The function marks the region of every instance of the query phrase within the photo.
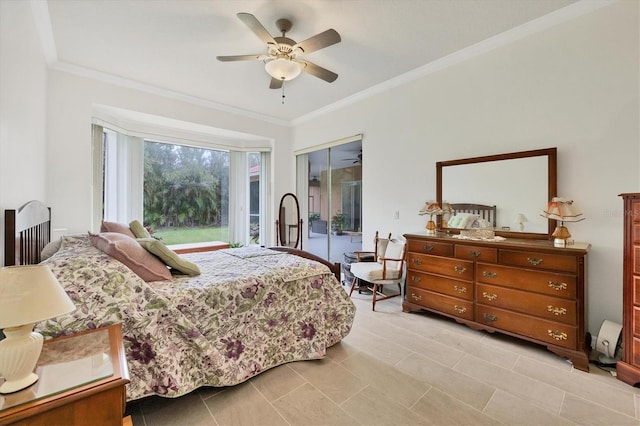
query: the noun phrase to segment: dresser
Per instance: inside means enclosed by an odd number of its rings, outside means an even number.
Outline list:
[[[58,338],[46,340],[35,371],[39,378],[35,384],[19,392],[0,396],[0,425],[14,424],[19,425],[131,425],[130,417],[123,419],[125,407],[125,386],[129,381],[120,325],[112,325],[106,327]]]
[[[546,346],[548,350],[571,361],[576,369],[588,371],[588,347],[586,335],[586,261],[590,245],[586,243],[574,243],[565,248],[554,247],[553,241],[510,238],[495,242],[460,239],[443,233],[430,236],[425,233],[404,234],[408,244],[406,286],[403,312],[424,310],[442,314],[472,328],[507,334]]]
[[[617,378],[633,386],[640,383],[640,193],[620,194],[623,199],[624,224],[623,245],[623,314],[622,333],[623,355],[622,360],[617,363]]]

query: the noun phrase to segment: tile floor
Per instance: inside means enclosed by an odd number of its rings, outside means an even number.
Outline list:
[[[479,425],[485,424],[504,425],[640,425],[640,390],[620,382],[609,373],[592,365],[590,374],[573,369],[571,364],[540,347],[503,336],[480,332],[434,315],[402,313],[400,297],[379,302],[375,313],[371,311],[370,296],[353,294],[358,310],[352,331],[341,343],[330,348],[324,360],[291,363],[272,369],[242,384],[227,388],[204,388],[177,399],[149,398],[127,404],[127,413],[132,415],[134,426],[179,425]]]

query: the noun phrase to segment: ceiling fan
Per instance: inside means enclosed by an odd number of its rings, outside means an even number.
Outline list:
[[[274,38],[257,19],[254,15],[247,13],[237,13],[238,18],[248,26],[267,46],[267,54],[262,54],[227,56],[217,56],[217,60],[225,62],[229,61],[260,60],[265,61],[265,68],[271,77],[270,89],[278,89],[283,87],[283,83],[296,77],[303,71],[330,83],[337,79],[338,74],[301,58],[305,55],[337,43],[341,41],[340,35],[332,28],[298,43],[284,35],[293,27],[291,21],[283,18],[275,22],[282,35]]]
[[[352,164],[362,164],[362,151],[361,149],[355,158],[346,158],[342,160],[344,161],[352,161]]]

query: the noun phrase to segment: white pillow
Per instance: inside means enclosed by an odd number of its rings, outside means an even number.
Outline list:
[[[41,261],[47,260],[48,259],[53,255],[60,249],[62,241],[62,238],[57,239],[59,240],[49,242],[43,249],[41,252]]]

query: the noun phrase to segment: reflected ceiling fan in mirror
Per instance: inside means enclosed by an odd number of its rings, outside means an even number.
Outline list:
[[[248,26],[267,46],[267,54],[261,54],[226,56],[217,56],[218,60],[224,62],[233,61],[256,60],[264,61],[266,71],[271,76],[270,89],[283,89],[283,104],[284,102],[284,82],[294,79],[303,71],[330,83],[337,79],[338,74],[301,58],[305,55],[340,42],[340,35],[332,28],[298,43],[284,35],[292,28],[292,23],[287,19],[280,19],[275,23],[282,35],[274,38],[257,19],[254,15],[247,13],[237,13],[238,18]]]
[[[354,164],[362,164],[362,150],[360,150],[358,154],[357,154],[355,158],[348,158],[342,160],[344,161],[351,161],[353,165]]]

